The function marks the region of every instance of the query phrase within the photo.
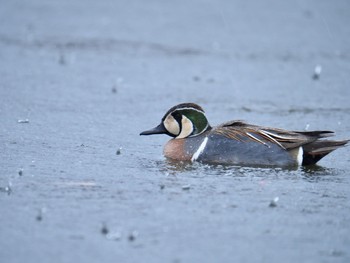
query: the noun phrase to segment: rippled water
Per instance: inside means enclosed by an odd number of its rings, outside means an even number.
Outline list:
[[[169,138],[162,136],[139,137],[139,133],[158,124],[164,113],[171,107],[181,102],[192,101],[204,107],[211,125],[216,125],[229,120],[241,119],[251,123],[295,130],[335,130],[339,139],[350,139],[349,90],[349,27],[341,26],[349,23],[348,1],[329,2],[278,3],[274,1],[221,1],[213,3],[193,0],[180,4],[160,2],[88,1],[61,1],[53,4],[36,0],[27,3],[7,0],[0,10],[2,21],[0,28],[0,203],[2,210],[0,218],[0,258],[7,262],[75,262],[299,262],[349,262],[350,228],[350,162],[349,147],[340,149],[321,160],[318,166],[309,168],[301,167],[294,170],[180,163],[169,162],[162,155],[162,147]],[[312,78],[316,65],[322,65],[320,79]]]

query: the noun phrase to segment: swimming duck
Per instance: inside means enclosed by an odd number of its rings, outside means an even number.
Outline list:
[[[292,131],[276,128],[265,127],[249,124],[242,121],[230,121],[215,127],[211,127],[206,117],[204,110],[199,105],[192,103],[182,103],[171,108],[166,113],[157,127],[140,133],[141,135],[166,134],[174,138],[167,142],[164,148],[164,154],[167,158],[180,161],[200,162],[212,164],[224,164],[250,166],[273,166],[284,167],[300,165],[311,165],[315,164],[322,158],[334,150],[347,144],[350,140],[324,140],[323,138],[334,135],[333,131]]]

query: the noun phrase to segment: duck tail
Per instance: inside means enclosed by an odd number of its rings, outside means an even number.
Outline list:
[[[303,145],[303,158],[302,165],[311,165],[315,164],[321,159],[328,154],[337,149],[346,145],[350,140],[334,141],[336,140],[317,140],[310,143]]]

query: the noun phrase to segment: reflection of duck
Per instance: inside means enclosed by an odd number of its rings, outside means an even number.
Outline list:
[[[349,140],[336,141],[332,140],[321,140],[321,138],[332,136],[334,132],[328,131],[313,131],[303,132],[264,127],[253,125],[240,121],[231,121],[215,127],[210,126],[202,108],[194,103],[183,103],[171,108],[164,116],[161,123],[156,127],[150,130],[143,132],[139,135],[166,134],[173,137],[164,147],[164,155],[168,158],[183,161],[198,161],[206,163],[221,164],[225,164],[275,166],[280,166],[309,165],[314,164],[326,155],[336,149],[347,144]]]

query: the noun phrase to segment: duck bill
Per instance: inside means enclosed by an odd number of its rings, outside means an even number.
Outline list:
[[[146,131],[141,132],[140,135],[146,135],[161,134],[166,134],[167,132],[163,124],[161,122],[161,124],[154,128]]]

